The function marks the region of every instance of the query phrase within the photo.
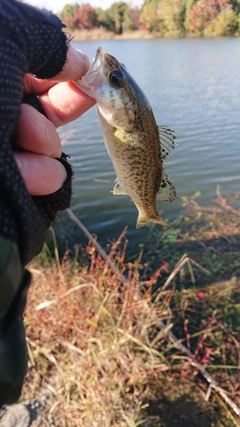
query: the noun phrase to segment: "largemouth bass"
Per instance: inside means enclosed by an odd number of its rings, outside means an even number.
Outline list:
[[[164,171],[163,162],[168,155],[171,149],[175,147],[175,134],[166,126],[157,126],[152,109],[147,98],[127,70],[125,66],[112,56],[106,53],[99,47],[96,52],[96,56],[87,73],[79,81],[74,82],[83,92],[96,99],[101,126],[106,147],[117,176],[113,190],[113,195],[127,194],[131,198],[138,210],[137,229],[151,222],[160,224],[164,227],[170,226],[162,219],[157,210],[156,199],[158,194],[164,203],[171,203],[176,197],[175,188]]]

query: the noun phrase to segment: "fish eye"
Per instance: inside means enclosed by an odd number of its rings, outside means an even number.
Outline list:
[[[109,80],[110,84],[114,87],[116,87],[120,86],[120,82],[123,80],[123,76],[121,72],[119,71],[112,71],[109,75]]]

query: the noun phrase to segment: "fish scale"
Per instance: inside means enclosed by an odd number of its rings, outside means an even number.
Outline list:
[[[85,76],[80,80],[74,83],[84,92],[97,100],[99,118],[106,148],[111,159],[117,176],[113,190],[113,195],[128,195],[138,210],[138,217],[136,227],[139,228],[151,222],[159,224],[165,227],[170,227],[157,211],[156,198],[157,194],[165,203],[171,203],[176,197],[176,190],[165,172],[163,162],[176,145],[174,132],[166,126],[157,126],[152,109],[147,98],[125,67],[117,59],[98,48],[94,60]]]

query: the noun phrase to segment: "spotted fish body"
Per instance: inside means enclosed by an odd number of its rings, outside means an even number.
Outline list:
[[[84,92],[97,100],[99,117],[107,150],[111,159],[117,176],[113,191],[113,195],[128,194],[138,209],[137,229],[151,222],[160,224],[165,227],[169,226],[162,218],[157,211],[156,200],[157,193],[165,203],[171,203],[176,197],[176,190],[164,171],[163,162],[175,144],[173,131],[166,127],[158,127],[148,100],[142,91],[123,65],[119,63],[117,59],[98,48],[95,59],[86,75],[80,80],[74,83]]]

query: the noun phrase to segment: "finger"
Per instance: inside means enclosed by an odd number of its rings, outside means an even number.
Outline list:
[[[21,111],[15,132],[15,136],[19,146],[23,149],[32,152],[46,155],[50,157],[60,157],[62,151],[61,142],[58,134],[53,123],[31,106],[26,104],[21,104]]]
[[[54,124],[57,127],[61,126],[72,121],[76,119],[83,114],[97,102],[94,99],[90,97],[77,88],[75,84],[71,82],[61,82],[49,89],[48,93],[42,94],[39,98],[46,113],[48,117]]]
[[[48,80],[42,80],[34,77],[28,74],[24,78],[24,89],[27,94],[31,94],[33,93],[38,95],[42,94],[46,92],[53,86],[58,82],[76,80],[80,79],[87,71],[90,65],[89,59],[85,53],[79,50],[75,50],[71,44],[69,45],[66,62],[62,70],[59,74]]]
[[[52,81],[54,80],[39,79],[29,74],[25,74],[24,77],[24,90],[26,94],[34,94],[38,95],[42,94],[46,92],[53,86],[58,82]]]
[[[26,186],[29,192],[33,196],[42,196],[54,193],[61,188],[67,178],[67,174],[66,170],[62,164],[57,160],[44,155],[42,155],[24,152],[14,153],[15,159]]]

